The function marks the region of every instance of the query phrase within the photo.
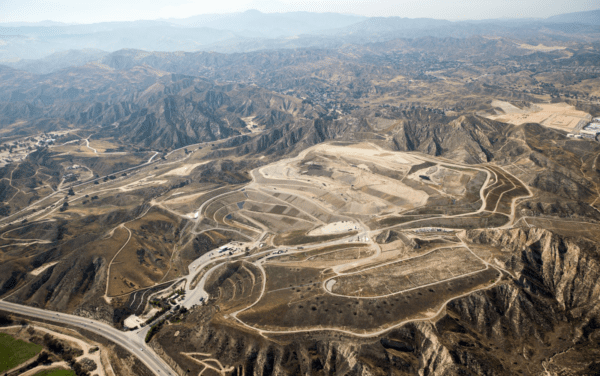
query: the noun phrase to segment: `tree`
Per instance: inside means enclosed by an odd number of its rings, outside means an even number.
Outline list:
[[[74,190],[72,189],[74,188],[69,188],[68,195],[74,196],[75,194]]]
[[[45,364],[49,363],[49,355],[46,351],[42,351],[38,356],[36,362],[40,364]]]
[[[11,317],[4,313],[0,313],[0,326],[7,326],[13,324],[13,321]]]

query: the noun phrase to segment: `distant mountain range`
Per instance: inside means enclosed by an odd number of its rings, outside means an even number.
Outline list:
[[[173,19],[161,20],[171,24],[193,28],[208,28],[232,31],[238,33],[243,33],[247,36],[256,36],[268,38],[290,36],[318,32],[328,29],[343,28],[369,19],[362,16],[331,13],[293,12],[285,13],[265,13],[255,10],[249,10],[241,13],[199,15],[184,19]]]
[[[98,60],[103,54],[126,48],[131,48],[152,51],[211,51],[228,53],[253,51],[267,49],[316,47],[321,48],[335,48],[347,44],[383,42],[399,38],[442,37],[466,38],[476,35],[491,35],[523,38],[545,36],[550,40],[575,40],[582,38],[600,40],[600,10],[565,14],[543,19],[519,19],[451,22],[452,21],[422,18],[416,19],[393,17],[368,17],[331,13],[291,12],[287,13],[264,13],[254,10],[239,13],[203,15],[180,19],[170,19],[124,22],[111,22],[82,25],[72,25],[53,22],[0,24],[0,63],[37,73],[46,73],[68,66]],[[41,62],[28,61],[45,57],[49,59]],[[85,50],[79,53],[67,52],[70,50]]]
[[[573,23],[594,25],[596,26],[600,25],[600,9],[598,10],[583,12],[577,12],[558,15],[547,18],[547,22]]]

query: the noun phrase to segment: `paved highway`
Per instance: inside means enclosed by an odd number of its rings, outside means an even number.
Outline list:
[[[84,329],[99,335],[121,346],[129,351],[148,367],[155,375],[177,375],[177,373],[168,365],[150,348],[145,344],[143,339],[139,337],[133,332],[123,332],[101,322],[87,318],[61,313],[54,312],[12,303],[0,301],[0,309],[27,316],[52,322],[61,325],[69,325]]]
[[[139,165],[124,169],[101,177],[95,178],[74,184],[68,187],[69,188],[75,188],[95,182],[103,179],[111,175],[117,175],[147,166],[153,162],[153,159],[160,153],[156,152],[149,159],[148,161]],[[57,190],[52,193],[48,195],[20,210],[8,216],[1,219],[0,221],[4,222],[0,227],[5,227],[14,222],[5,222],[10,218],[24,212],[29,210],[49,198],[53,197],[57,195],[64,194],[67,188],[57,187]],[[19,218],[19,220],[24,219],[28,219],[31,217],[36,215],[36,212],[25,217]],[[46,208],[39,211],[45,210]]]

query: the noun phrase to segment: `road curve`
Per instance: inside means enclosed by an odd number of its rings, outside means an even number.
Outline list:
[[[35,308],[18,304],[0,301],[0,309],[18,314],[48,321],[61,325],[69,325],[90,331],[103,337],[123,347],[135,356],[151,370],[156,375],[177,375],[177,373],[168,365],[150,348],[138,337],[132,332],[123,332],[101,322],[87,318]]]

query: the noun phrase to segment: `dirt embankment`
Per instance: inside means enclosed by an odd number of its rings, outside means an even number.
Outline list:
[[[411,374],[424,370],[430,375],[445,375],[462,373],[497,375],[534,374],[544,372],[544,367],[555,372],[586,372],[593,367],[599,347],[596,343],[600,333],[596,322],[600,322],[599,289],[589,289],[600,277],[599,251],[596,245],[585,240],[565,238],[541,229],[513,230],[474,230],[466,232],[466,238],[475,243],[501,249],[511,255],[503,267],[515,277],[504,275],[505,281],[488,290],[480,291],[450,302],[445,313],[434,322],[410,323],[377,337],[363,338],[335,332],[302,332],[291,334],[266,335],[231,327],[219,320],[216,307],[194,311],[185,322],[167,327],[157,336],[157,343],[184,368],[199,372],[203,363],[216,364],[215,359],[225,368],[233,367],[240,374],[334,374],[341,373],[364,374],[372,372]],[[571,362],[561,354],[566,351],[579,362]],[[369,365],[358,360],[371,358]],[[186,353],[201,353],[189,357]]]

